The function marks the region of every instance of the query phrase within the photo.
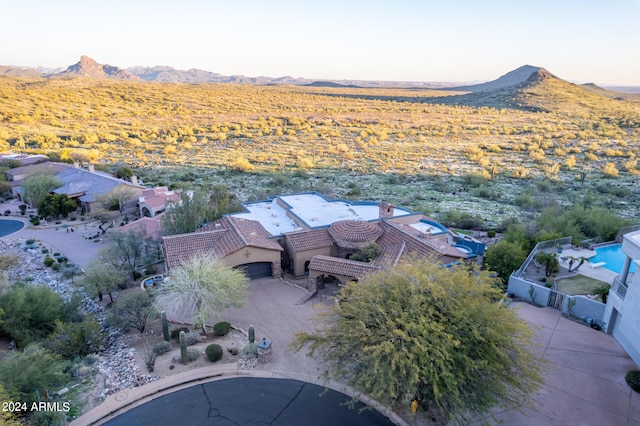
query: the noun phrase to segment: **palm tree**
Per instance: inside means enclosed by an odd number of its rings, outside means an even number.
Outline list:
[[[535,260],[545,267],[545,276],[550,277],[552,273],[559,271],[559,262],[556,253],[540,252],[535,255]]]

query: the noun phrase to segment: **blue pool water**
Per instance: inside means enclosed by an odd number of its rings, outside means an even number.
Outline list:
[[[8,235],[19,230],[24,226],[21,221],[9,220],[0,220],[0,237]]]
[[[621,250],[622,244],[615,245],[597,248],[595,250],[597,254],[595,257],[589,259],[591,263],[606,262],[606,263],[603,267],[619,274],[622,270],[626,256]],[[631,266],[629,272],[634,272],[636,268],[634,262],[631,262]]]

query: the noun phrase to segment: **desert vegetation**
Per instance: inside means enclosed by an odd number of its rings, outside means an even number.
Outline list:
[[[330,196],[383,199],[454,222],[463,219],[475,225],[494,227],[513,214],[542,209],[550,203],[600,205],[630,217],[637,211],[637,185],[640,126],[640,102],[603,95],[555,78],[489,93],[469,94],[432,90],[336,88],[291,86],[245,86],[226,84],[184,84],[146,83],[89,79],[39,79],[1,77],[0,94],[7,101],[0,105],[0,149],[48,153],[53,159],[91,161],[114,172],[131,170],[148,184],[191,188],[225,183],[243,201],[287,191],[314,190]],[[468,217],[452,218],[450,212],[462,213]]]

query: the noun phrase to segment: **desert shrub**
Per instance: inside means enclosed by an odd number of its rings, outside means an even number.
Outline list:
[[[185,334],[189,332],[189,329],[186,327],[180,327],[172,330],[170,335],[172,339],[178,340],[179,338],[180,332],[184,330]]]
[[[62,265],[58,263],[51,265],[51,268],[56,271],[59,271],[61,269]]]
[[[625,379],[626,382],[635,392],[640,393],[640,371],[638,370],[631,370],[626,374]]]
[[[44,344],[47,349],[65,359],[73,359],[77,357],[83,357],[89,354],[96,353],[100,350],[104,342],[105,336],[100,328],[100,324],[93,318],[89,316],[80,322],[66,323],[57,320],[55,330],[47,339]]]
[[[33,220],[32,223],[34,226],[38,226],[40,223],[40,221],[36,219],[37,220]]]
[[[12,351],[0,364],[0,381],[8,392],[19,397],[20,401],[30,403],[36,400],[35,389],[57,389],[69,379],[65,372],[67,363],[57,355],[50,352],[39,345],[34,344],[28,346],[22,351]]]
[[[154,307],[152,298],[147,291],[137,290],[128,293],[118,300],[116,304],[107,312],[107,320],[109,325],[127,331],[131,328],[137,329],[139,333],[144,333],[146,326],[148,320],[157,314]]]
[[[439,217],[441,224],[442,222],[445,226],[463,229],[467,229],[478,228],[482,226],[483,220],[481,217],[464,212],[453,210],[442,212]]]
[[[64,320],[66,313],[66,307],[60,295],[46,286],[37,286],[15,285],[0,297],[0,309],[3,313],[0,324],[0,333],[15,339],[19,346],[25,346],[29,343],[47,337],[55,328],[56,320]]]
[[[247,345],[242,349],[242,354],[246,356],[257,356],[258,344],[254,342]]]
[[[230,327],[230,323],[225,321],[221,322],[219,322],[214,325],[213,329],[216,336],[224,336],[229,333]]]
[[[197,343],[203,342],[202,341],[202,337],[199,333],[194,331],[191,331],[186,333],[185,338],[186,336],[186,340],[187,346],[191,346]]]
[[[380,246],[376,243],[372,243],[365,247],[364,247],[357,252],[351,255],[350,258],[352,260],[364,262],[370,262],[374,259],[380,254],[381,250]]]
[[[195,348],[187,348],[187,353],[189,361],[193,361],[197,359],[199,356],[199,351]],[[182,362],[180,353],[172,358],[172,362],[176,364],[178,364]]]
[[[65,413],[61,411],[33,411],[29,416],[29,424],[32,426],[63,426],[67,424],[66,417]]]
[[[153,352],[157,354],[157,355],[161,355],[168,352],[172,349],[172,346],[170,342],[164,341],[163,341],[156,343],[153,347]]]
[[[46,257],[43,262],[46,267],[51,267],[51,266],[55,261],[54,259],[50,257]]]
[[[26,245],[30,245],[35,243],[36,240],[34,239],[27,239],[25,242]]]
[[[490,238],[494,238],[496,235],[496,231],[494,230],[491,230],[487,231],[487,237]]]
[[[221,346],[217,344],[211,344],[206,347],[205,352],[210,362],[215,362],[219,360],[223,357],[223,350]]]
[[[44,248],[42,250],[41,248],[41,252],[42,254],[46,254],[50,251],[48,249]]]

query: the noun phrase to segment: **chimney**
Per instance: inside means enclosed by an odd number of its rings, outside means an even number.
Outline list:
[[[391,204],[385,202],[381,202],[380,204],[379,202],[379,218],[384,219],[393,217],[394,213],[395,206]]]
[[[137,176],[133,175],[132,175],[130,179],[132,184],[132,185],[136,185],[136,186],[138,185],[138,181]]]
[[[94,166],[93,164],[89,164],[88,166],[88,170],[90,173],[94,173],[95,171]]]

